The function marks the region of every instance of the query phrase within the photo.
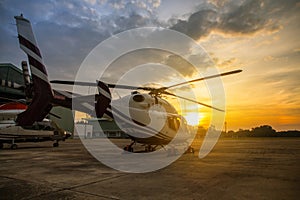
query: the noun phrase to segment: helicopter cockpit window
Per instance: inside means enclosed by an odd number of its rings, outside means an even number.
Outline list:
[[[143,99],[145,99],[143,95],[137,94],[133,96],[133,100],[136,102],[141,102],[145,100]]]
[[[176,118],[175,121],[177,129],[178,130],[180,126],[180,118]]]
[[[180,118],[173,117],[169,117],[168,120],[168,124],[170,128],[176,131],[179,129],[180,125]]]

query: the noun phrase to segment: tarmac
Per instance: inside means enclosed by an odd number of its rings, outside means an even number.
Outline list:
[[[60,142],[60,147],[52,148],[52,142],[36,143],[20,143],[17,150],[10,150],[8,145],[0,151],[0,199],[106,199],[299,199],[300,193],[300,138],[221,138],[211,153],[203,159],[198,158],[200,142],[194,144],[196,154],[185,154],[172,164],[157,171],[141,174],[120,172],[106,166],[91,156],[79,139],[70,139],[64,142]],[[127,144],[129,141],[115,140],[119,143]]]

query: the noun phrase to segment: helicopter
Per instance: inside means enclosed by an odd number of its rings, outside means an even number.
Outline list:
[[[106,83],[97,79],[95,83],[73,81],[55,80],[49,81],[46,69],[41,54],[34,36],[30,21],[22,16],[15,16],[17,26],[20,48],[27,54],[32,77],[32,82],[27,76],[25,84],[25,90],[26,96],[30,98],[30,103],[25,111],[19,114],[16,120],[17,125],[31,125],[37,121],[42,121],[49,112],[53,106],[60,106],[86,113],[97,118],[109,118],[115,120],[120,128],[128,134],[132,142],[123,149],[133,153],[133,145],[137,143],[144,144],[148,150],[153,151],[159,146],[166,145],[177,135],[179,135],[178,142],[184,142],[190,138],[190,134],[186,119],[176,111],[175,107],[162,96],[166,95],[186,100],[224,113],[224,110],[181,96],[169,92],[169,89],[217,77],[230,75],[241,72],[243,70],[236,70],[200,78],[180,83],[166,87],[161,87],[157,88],[125,85]],[[50,83],[55,84],[75,85],[93,87],[97,87],[99,93],[91,95],[85,95],[77,94],[67,91],[53,90]],[[110,89],[121,89],[134,90],[131,94],[115,100],[112,99]],[[29,74],[23,68],[24,76]],[[139,93],[140,89],[149,93]]]
[[[159,146],[163,146],[169,144],[177,134],[178,135],[176,143],[184,143],[192,137],[187,121],[183,116],[179,114],[175,107],[163,97],[166,95],[178,98],[210,108],[224,113],[224,110],[181,96],[179,96],[167,91],[170,88],[176,87],[203,80],[232,74],[240,72],[242,70],[234,70],[236,71],[225,72],[225,73],[209,76],[181,83],[167,87],[156,88],[148,87],[141,87],[125,85],[106,84],[108,88],[128,89],[134,91],[129,94],[118,99],[112,100],[104,113],[102,117],[111,120],[117,121],[117,125],[132,139],[132,143],[124,147],[125,151],[134,152],[133,145],[137,143],[145,145],[145,151],[154,151]],[[52,80],[51,83],[58,84],[72,85],[96,87],[96,83],[74,81]],[[194,152],[193,147],[186,147],[187,151]],[[112,97],[111,96],[110,90],[107,90],[106,96]],[[142,93],[138,91],[146,91],[149,93]]]

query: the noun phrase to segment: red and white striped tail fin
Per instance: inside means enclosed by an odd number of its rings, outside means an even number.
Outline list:
[[[28,125],[32,124],[36,121],[42,121],[48,113],[51,108],[51,104],[50,103],[53,97],[53,92],[50,84],[48,78],[47,72],[39,49],[32,29],[30,21],[26,19],[22,16],[15,16],[17,27],[20,48],[27,54],[30,68],[32,76],[33,85],[33,89],[34,95],[31,103],[26,111],[18,115],[17,122],[20,125]]]
[[[48,87],[51,88],[49,82],[47,73],[42,57],[36,41],[33,32],[30,21],[26,19],[21,15],[22,16],[15,16],[17,27],[19,41],[20,47],[28,56],[29,63],[31,72],[33,77],[33,79],[40,79],[47,83]],[[52,94],[52,89],[51,92]]]

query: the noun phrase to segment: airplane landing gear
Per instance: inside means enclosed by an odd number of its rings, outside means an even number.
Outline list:
[[[11,146],[12,151],[13,150],[17,149],[17,144],[14,144],[14,142]]]
[[[13,150],[17,149],[17,144],[14,143],[14,137],[12,140],[11,149]]]

